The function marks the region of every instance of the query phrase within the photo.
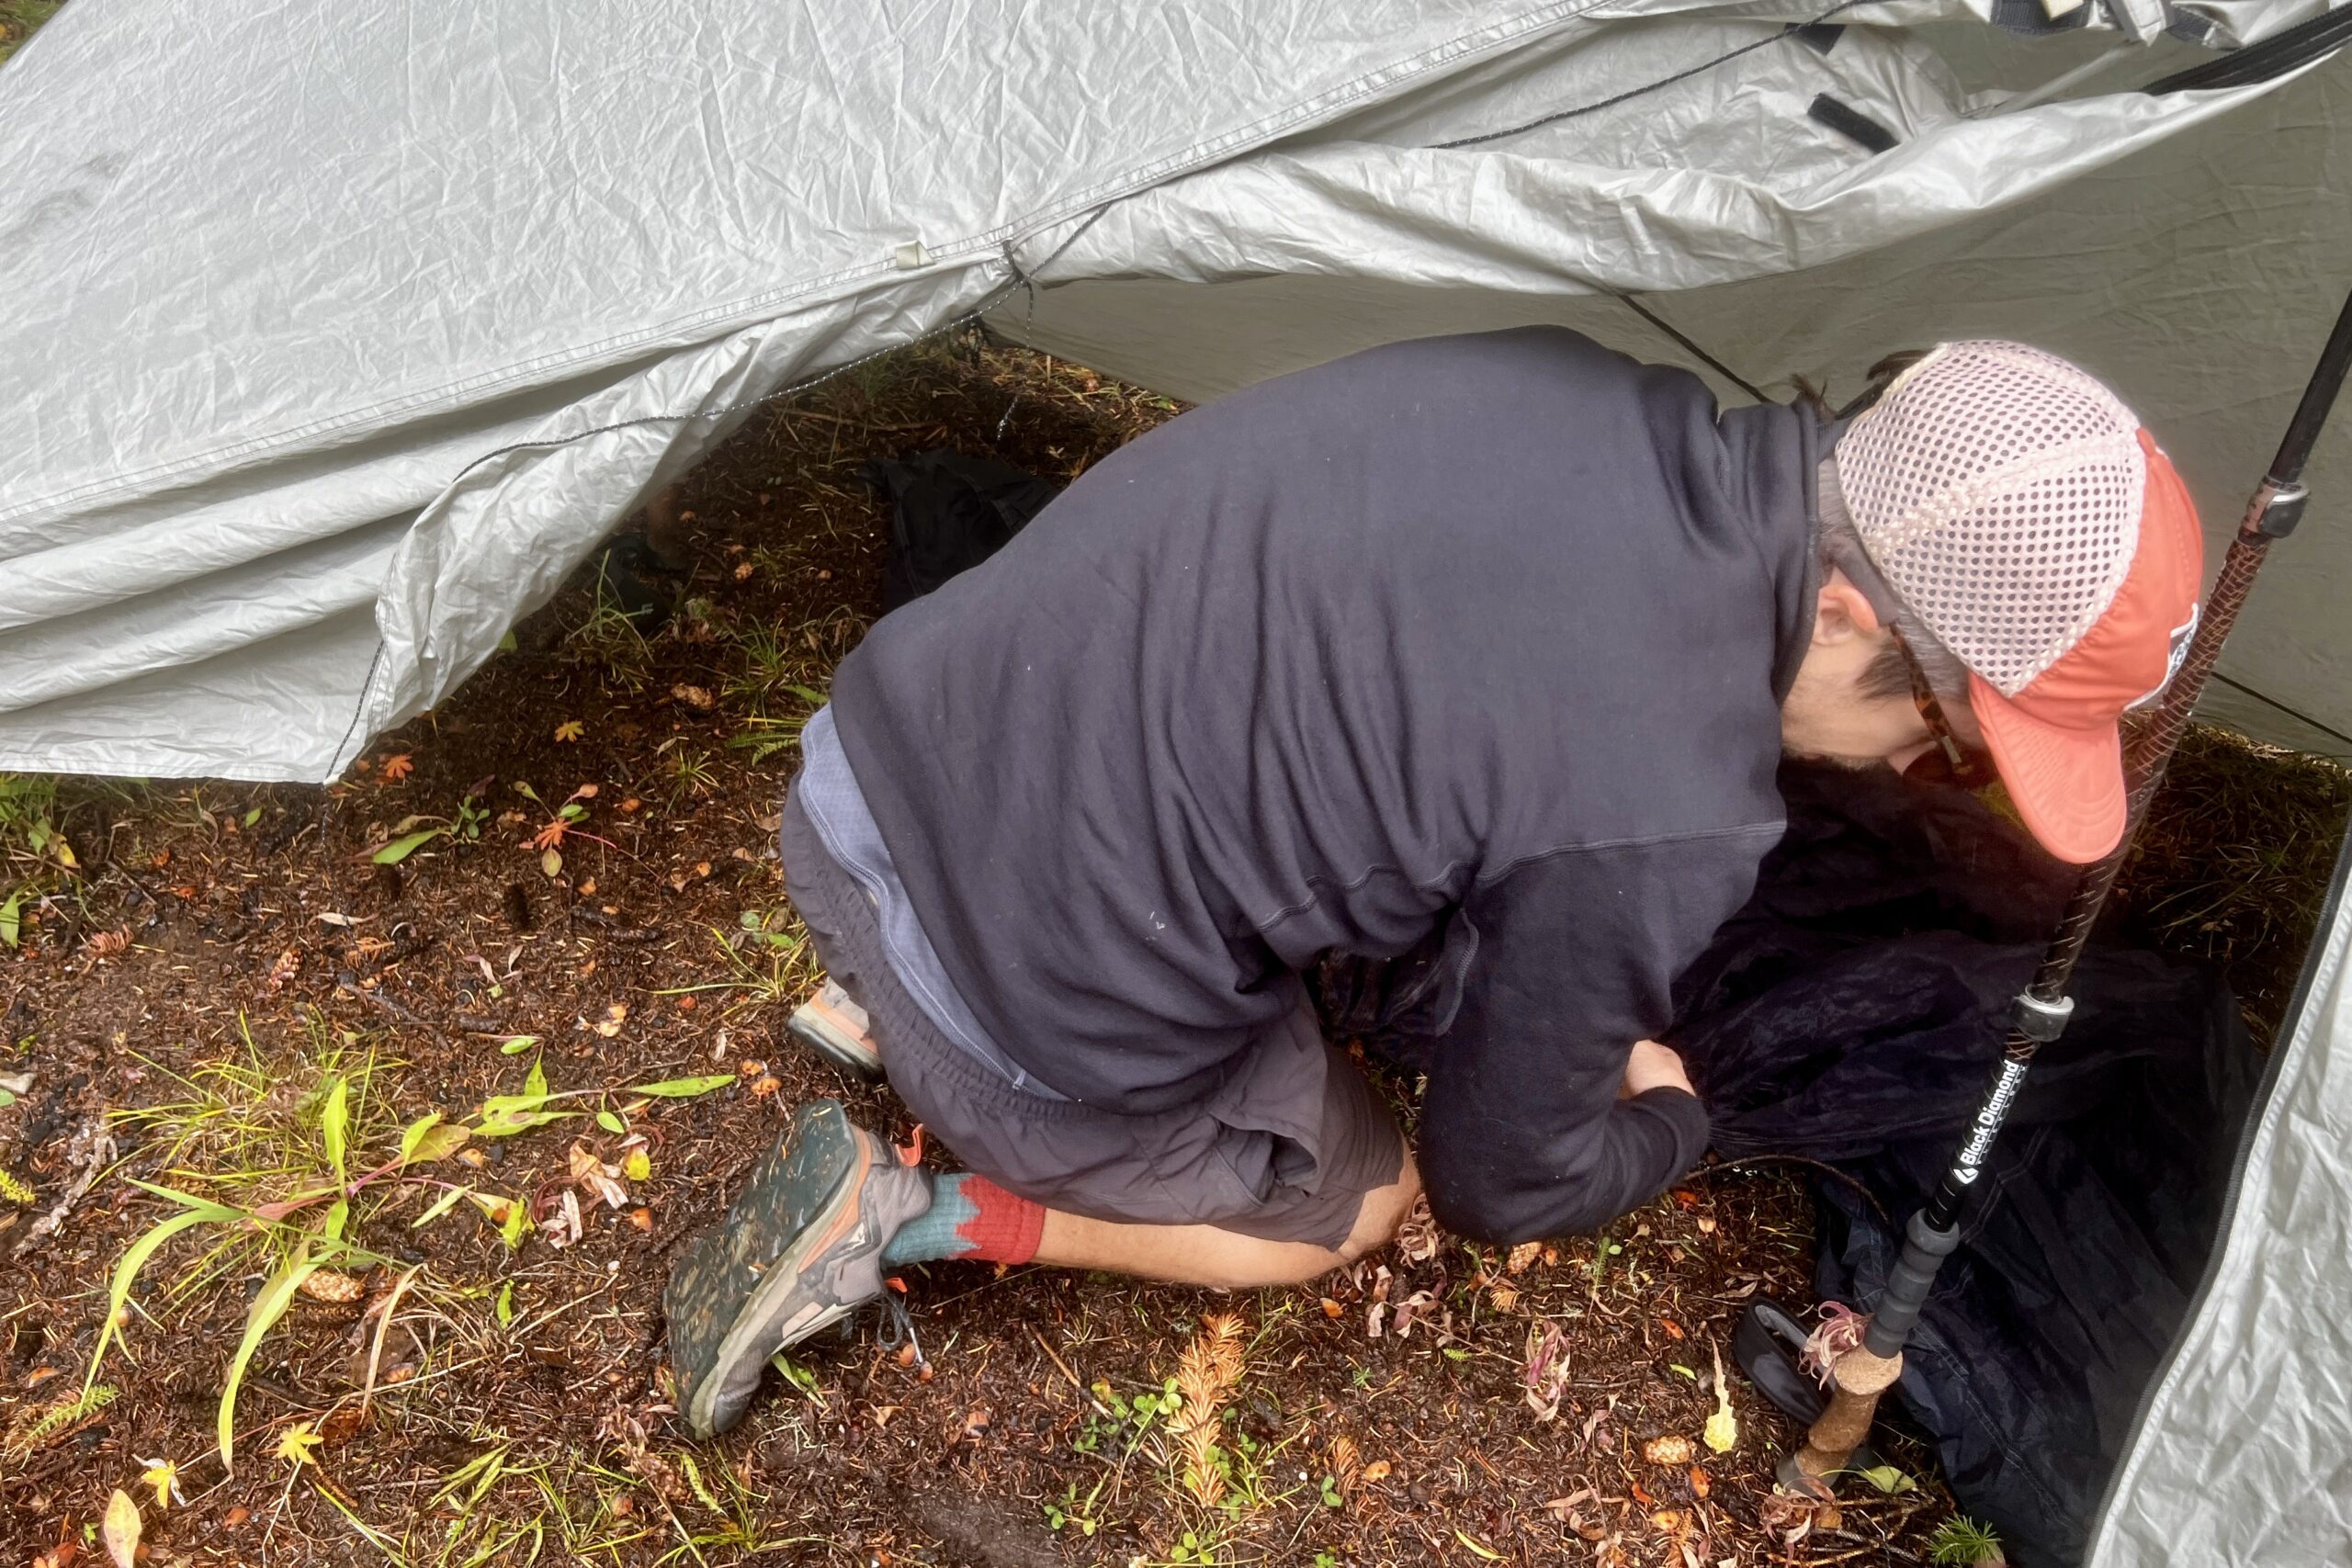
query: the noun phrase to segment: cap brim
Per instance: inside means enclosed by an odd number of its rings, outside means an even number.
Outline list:
[[[2079,864],[2099,861],[2120,842],[2127,817],[2127,799],[2119,726],[2087,729],[2055,727],[2029,716],[1973,672],[1970,677],[1970,705],[2019,818],[2043,847],[2062,860]]]

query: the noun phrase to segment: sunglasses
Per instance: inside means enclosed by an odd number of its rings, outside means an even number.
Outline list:
[[[1964,746],[1953,731],[1923,668],[1897,628],[1889,623],[1888,629],[1909,674],[1913,699],[1935,745],[1905,770],[1905,777],[1921,782],[1948,784],[1973,790],[1998,782],[1999,773],[1989,753]]]

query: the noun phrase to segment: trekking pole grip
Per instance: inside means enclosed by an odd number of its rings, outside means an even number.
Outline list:
[[[1899,1355],[1919,1316],[1944,1259],[1958,1248],[1960,1235],[1957,1224],[1938,1228],[1924,1210],[1914,1213],[1908,1223],[1903,1248],[1886,1283],[1862,1342],[1874,1354],[1886,1359]]]

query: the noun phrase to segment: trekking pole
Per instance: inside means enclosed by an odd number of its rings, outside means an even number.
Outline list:
[[[2003,1056],[1957,1151],[1928,1202],[1908,1223],[1901,1253],[1859,1344],[1833,1363],[1831,1398],[1799,1451],[1782,1460],[1779,1478],[1793,1490],[1817,1490],[1823,1477],[1844,1468],[1871,1426],[1879,1399],[1901,1374],[1903,1350],[1944,1259],[1957,1248],[1962,1204],[1995,1145],[2039,1047],[2063,1034],[2074,1005],[2066,988],[2075,966],[2271,543],[2293,531],[2309,498],[2300,477],[2352,365],[2352,297],[2347,297],[2267,472],[2252,495],[2240,528],[2231,543],[2179,671],[2129,746],[2127,825],[2116,849],[2083,871],[2031,982],[2014,1002]]]

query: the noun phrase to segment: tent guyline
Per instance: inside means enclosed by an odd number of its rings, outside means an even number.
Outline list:
[[[2074,1005],[2066,988],[2080,956],[2272,541],[2292,533],[2309,499],[2301,477],[2352,366],[2352,294],[2348,294],[2265,477],[2253,492],[2177,676],[2131,746],[2127,829],[2112,852],[2083,871],[2030,983],[2015,999],[2002,1059],[1934,1194],[1905,1227],[1903,1249],[1860,1342],[1833,1363],[1831,1398],[1801,1450],[1782,1460],[1781,1479],[1792,1488],[1817,1489],[1846,1465],[1871,1428],[1880,1398],[1902,1375],[1904,1349],[1943,1262],[1959,1247],[1961,1210],[1998,1138],[2039,1049],[2064,1033]]]

